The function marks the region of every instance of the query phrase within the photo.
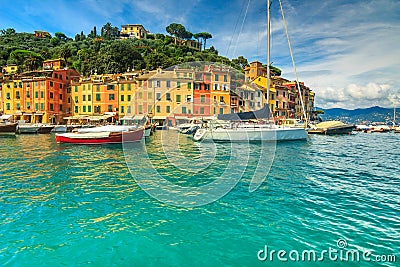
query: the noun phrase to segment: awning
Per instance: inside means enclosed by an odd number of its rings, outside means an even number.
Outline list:
[[[28,116],[32,116],[34,114],[30,113],[23,113],[24,117],[25,115]]]
[[[186,116],[175,116],[175,119],[183,120],[185,120],[183,119],[188,120],[188,117]]]
[[[115,112],[106,112],[103,114],[113,116],[117,115],[117,113]]]
[[[166,118],[166,116],[155,116],[151,119],[156,120],[165,120]]]
[[[20,111],[18,111],[13,114],[18,116],[23,114],[22,113],[21,111]]]
[[[14,115],[9,115],[3,114],[5,115],[1,115],[0,118],[2,120],[7,120]]]
[[[36,116],[41,116],[45,114],[42,113],[36,113],[32,115]]]
[[[135,120],[143,120],[145,116],[146,115],[136,115],[132,118]]]

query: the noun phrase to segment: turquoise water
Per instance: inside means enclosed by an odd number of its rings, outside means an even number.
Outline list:
[[[0,264],[6,266],[255,266],[375,266],[377,262],[329,260],[326,254],[323,261],[314,263],[304,260],[282,262],[276,254],[262,262],[256,255],[267,246],[269,250],[286,250],[286,259],[290,251],[314,250],[319,253],[330,248],[343,252],[350,249],[363,252],[370,251],[372,261],[377,256],[395,255],[397,263],[378,263],[382,266],[398,266],[400,259],[400,177],[398,164],[400,160],[400,134],[359,134],[347,136],[312,136],[309,142],[290,142],[274,144],[198,144],[171,131],[159,132],[149,141],[128,146],[114,145],[84,146],[55,144],[54,135],[0,137]],[[209,196],[195,190],[219,181],[231,185],[232,189],[215,201],[199,206],[199,202]],[[202,197],[196,199],[187,192],[174,192],[157,191],[156,177],[182,187],[190,187]],[[272,168],[255,192],[248,192],[256,167],[261,164]],[[340,249],[337,242],[347,242],[347,248]],[[169,205],[158,200],[165,198],[172,201]],[[223,170],[231,162],[234,170]],[[267,157],[260,157],[266,151]]]

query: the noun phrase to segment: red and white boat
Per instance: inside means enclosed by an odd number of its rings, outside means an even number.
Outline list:
[[[56,142],[59,143],[90,144],[111,144],[127,142],[136,142],[141,140],[144,132],[144,128],[142,127],[116,126],[113,125],[109,126],[104,126],[92,128],[86,128],[80,129],[76,132],[56,134]]]

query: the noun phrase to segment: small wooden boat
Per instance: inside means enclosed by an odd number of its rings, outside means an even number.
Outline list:
[[[18,124],[17,131],[15,131],[19,134],[37,134],[40,128],[40,125],[38,124]]]
[[[344,123],[340,121],[326,121],[317,124],[311,127],[308,131],[309,134],[322,134],[326,135],[345,134],[349,134],[357,127],[354,125],[352,125]]]
[[[40,125],[40,127],[38,131],[39,134],[48,134],[53,130],[54,126],[55,125],[48,125],[42,124],[44,125]]]
[[[141,140],[143,136],[144,132],[144,127],[135,128],[123,126],[104,126],[102,127],[97,127],[93,128],[81,129],[77,132],[56,134],[56,142],[59,143],[89,144],[111,144],[127,142],[136,142]]]
[[[11,123],[7,122],[5,123],[0,123],[0,134],[14,134],[16,133],[17,125],[19,124],[15,123]]]

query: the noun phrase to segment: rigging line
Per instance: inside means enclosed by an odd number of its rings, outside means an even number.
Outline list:
[[[238,42],[240,38],[240,36],[242,32],[243,28],[247,15],[249,7],[251,0],[248,0],[248,2],[244,16],[241,27],[240,31],[238,35],[238,38],[237,38],[235,47],[234,52],[232,56],[233,59],[235,57],[238,45]]]
[[[305,106],[304,104],[302,91],[299,82],[298,75],[296,66],[294,60],[293,52],[292,49],[289,35],[288,30],[287,24],[285,18],[281,0],[279,0],[280,7],[284,24],[286,34],[291,57],[292,63],[294,70],[296,79],[296,83],[297,85],[300,98],[301,106],[302,106],[303,114],[305,121],[305,127],[307,127],[308,121],[307,115],[305,110]]]
[[[227,57],[229,52],[229,51],[237,29],[238,24],[240,19],[240,15],[242,14],[245,4],[245,1],[247,0],[243,0],[241,9],[239,14],[240,14],[237,18],[232,36],[227,48],[226,55]]]

